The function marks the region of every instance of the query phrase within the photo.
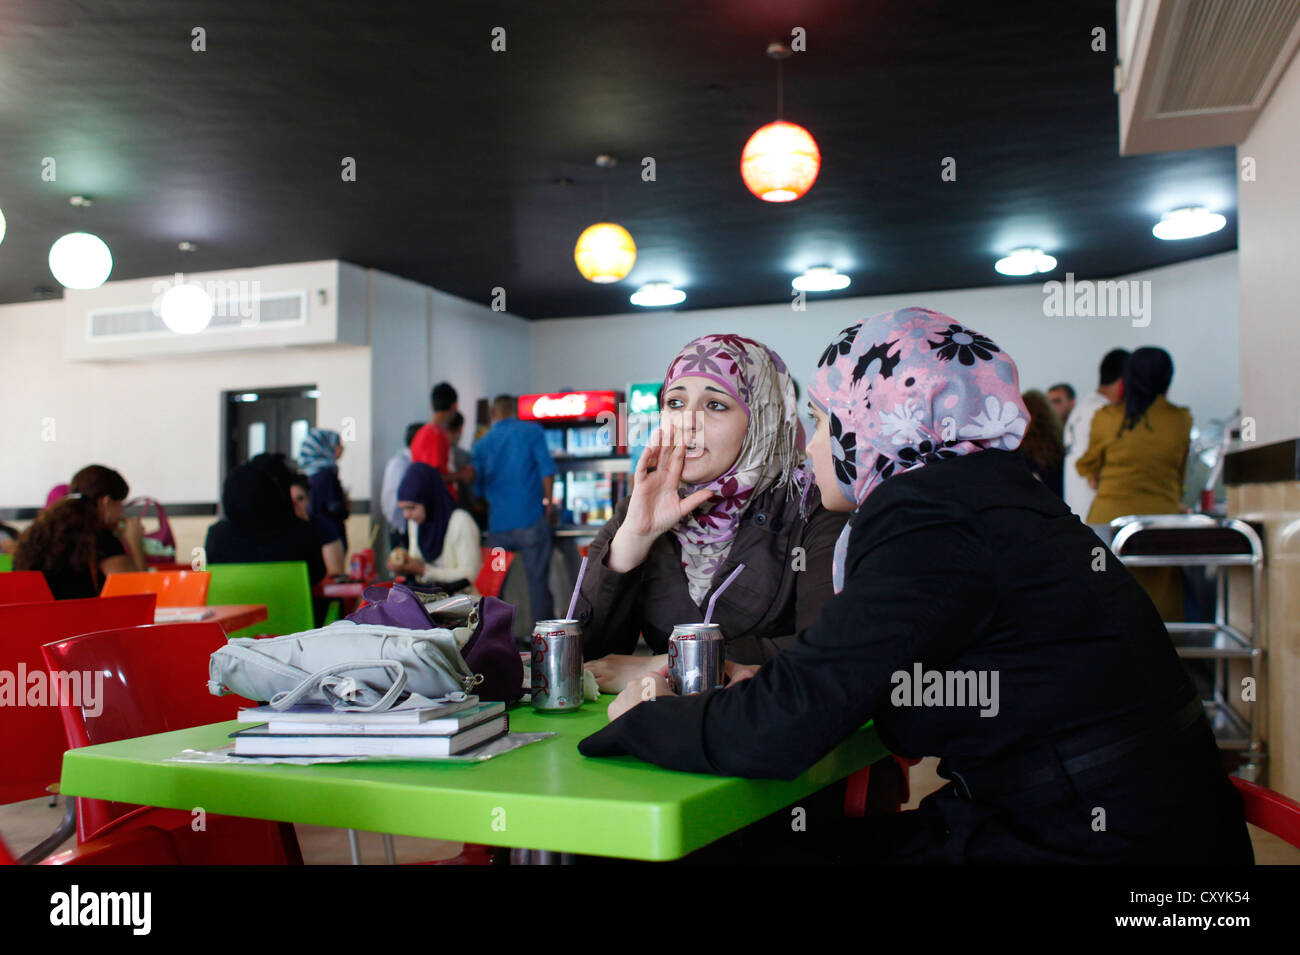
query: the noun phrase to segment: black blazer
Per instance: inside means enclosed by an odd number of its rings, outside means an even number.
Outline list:
[[[888,748],[902,756],[942,756],[940,773],[961,781],[926,799],[920,812],[896,814],[859,847],[861,856],[897,861],[1251,861],[1240,800],[1221,769],[1209,725],[1194,702],[1197,694],[1151,601],[1118,559],[1036,478],[1016,453],[988,451],[937,462],[887,479],[854,515],[843,592],[831,598],[794,647],[764,665],[754,678],[720,691],[643,703],[579,745],[589,757],[629,753],[667,767],[723,775],[794,778],[871,718]],[[941,705],[918,705],[899,674],[915,675],[983,672],[990,691],[996,674],[996,706],[960,705],[949,695]],[[1066,773],[1063,762],[1128,741],[1126,755],[1082,773]],[[1194,715],[1177,734],[1155,729],[1181,712]],[[1133,738],[1145,732],[1149,742],[1133,750]],[[1045,772],[1055,777],[1046,786],[1032,785]]]

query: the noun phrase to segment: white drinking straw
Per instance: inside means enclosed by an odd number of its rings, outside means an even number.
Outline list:
[[[703,623],[708,624],[711,620],[712,613],[716,602],[721,595],[728,587],[739,575],[744,570],[745,566],[742,562],[735,569],[724,581],[717,589],[709,601]]]
[[[570,620],[574,619],[574,614],[576,606],[588,563],[588,557],[583,557],[581,563],[575,586],[565,619]]]

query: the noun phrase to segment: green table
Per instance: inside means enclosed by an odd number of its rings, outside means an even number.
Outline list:
[[[887,755],[873,728],[866,725],[795,781],[753,780],[681,773],[656,767],[632,757],[588,760],[576,751],[578,740],[606,725],[606,709],[613,696],[604,696],[569,714],[538,714],[526,705],[510,710],[512,732],[553,731],[559,734],[481,763],[361,762],[307,766],[173,763],[163,761],[185,749],[211,749],[228,742],[228,734],[246,724],[230,722],[71,750],[65,753],[60,791],[64,794],[186,810],[201,806],[206,812],[454,841],[646,860],[677,859],[800,799]]]

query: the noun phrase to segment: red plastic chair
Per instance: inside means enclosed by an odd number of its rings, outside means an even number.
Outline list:
[[[239,707],[251,704],[238,696],[215,697],[206,690],[210,654],[228,643],[224,630],[215,621],[142,626],[99,631],[46,645],[41,649],[50,671],[106,671],[101,712],[93,716],[69,701],[61,701],[60,710],[68,744],[74,748],[233,720]],[[150,825],[169,831],[184,864],[300,864],[302,858],[291,824],[208,814],[205,831],[192,832],[190,811],[133,806],[88,798],[78,798],[78,835],[82,843],[100,837],[112,829]]]
[[[145,827],[118,833],[54,854],[37,863],[43,865],[174,865],[181,863],[169,834],[153,827]],[[0,839],[0,865],[18,865],[17,861]]]
[[[45,674],[46,666],[41,651],[42,644],[107,627],[132,626],[153,621],[154,601],[152,594],[126,597],[85,599],[6,605],[0,607],[0,669],[15,674]],[[0,804],[42,797],[60,779],[62,754],[68,748],[61,722],[53,705],[0,705]]]
[[[865,767],[848,776],[845,796],[844,813],[845,817],[863,817],[866,811],[871,767]],[[887,811],[897,811],[910,800],[910,767],[920,762],[920,759],[907,759],[896,755],[892,757],[901,774],[901,787],[898,801],[890,804]]]
[[[66,866],[180,865],[183,861],[170,833],[152,826],[145,826],[109,834],[97,839],[54,854],[41,861],[39,865]]]
[[[157,595],[157,607],[197,607],[206,605],[211,576],[208,571],[172,570],[172,571],[116,573],[107,576],[100,596],[111,596],[140,593],[153,593]]]
[[[125,597],[49,601],[0,606],[0,671],[7,671],[29,686],[23,705],[0,705],[0,805],[46,796],[60,780],[62,757],[67,745],[61,722],[47,694],[46,705],[26,705],[33,697],[26,675],[47,673],[40,645],[90,630],[147,623],[153,620],[154,598],[151,594]],[[28,862],[42,857],[73,833],[71,805],[59,828],[23,858]]]
[[[516,554],[510,551],[504,551],[504,559],[499,559],[493,554],[494,548],[483,547],[481,550],[482,564],[474,585],[481,595],[498,597],[509,569],[515,558]],[[499,568],[494,565],[499,563],[505,565]]]
[[[0,604],[47,602],[54,599],[43,574],[38,571],[15,571],[0,574]]]
[[[1246,821],[1284,840],[1300,849],[1300,803],[1272,790],[1235,776],[1229,776],[1231,781],[1242,795]]]

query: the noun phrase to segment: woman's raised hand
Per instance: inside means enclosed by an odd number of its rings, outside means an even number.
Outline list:
[[[665,420],[664,425],[650,436],[648,445],[637,465],[634,488],[623,525],[635,534],[653,539],[668,531],[696,508],[710,499],[712,492],[706,489],[698,491],[684,498],[679,497],[678,490],[685,461],[686,442],[670,420]]]
[[[685,442],[678,437],[670,419],[666,419],[663,426],[651,435],[648,444],[637,465],[633,491],[625,518],[611,542],[606,561],[608,568],[619,573],[626,573],[642,563],[656,539],[677,524],[692,511],[709,500],[713,493],[705,488],[681,499],[678,493],[686,452]]]

